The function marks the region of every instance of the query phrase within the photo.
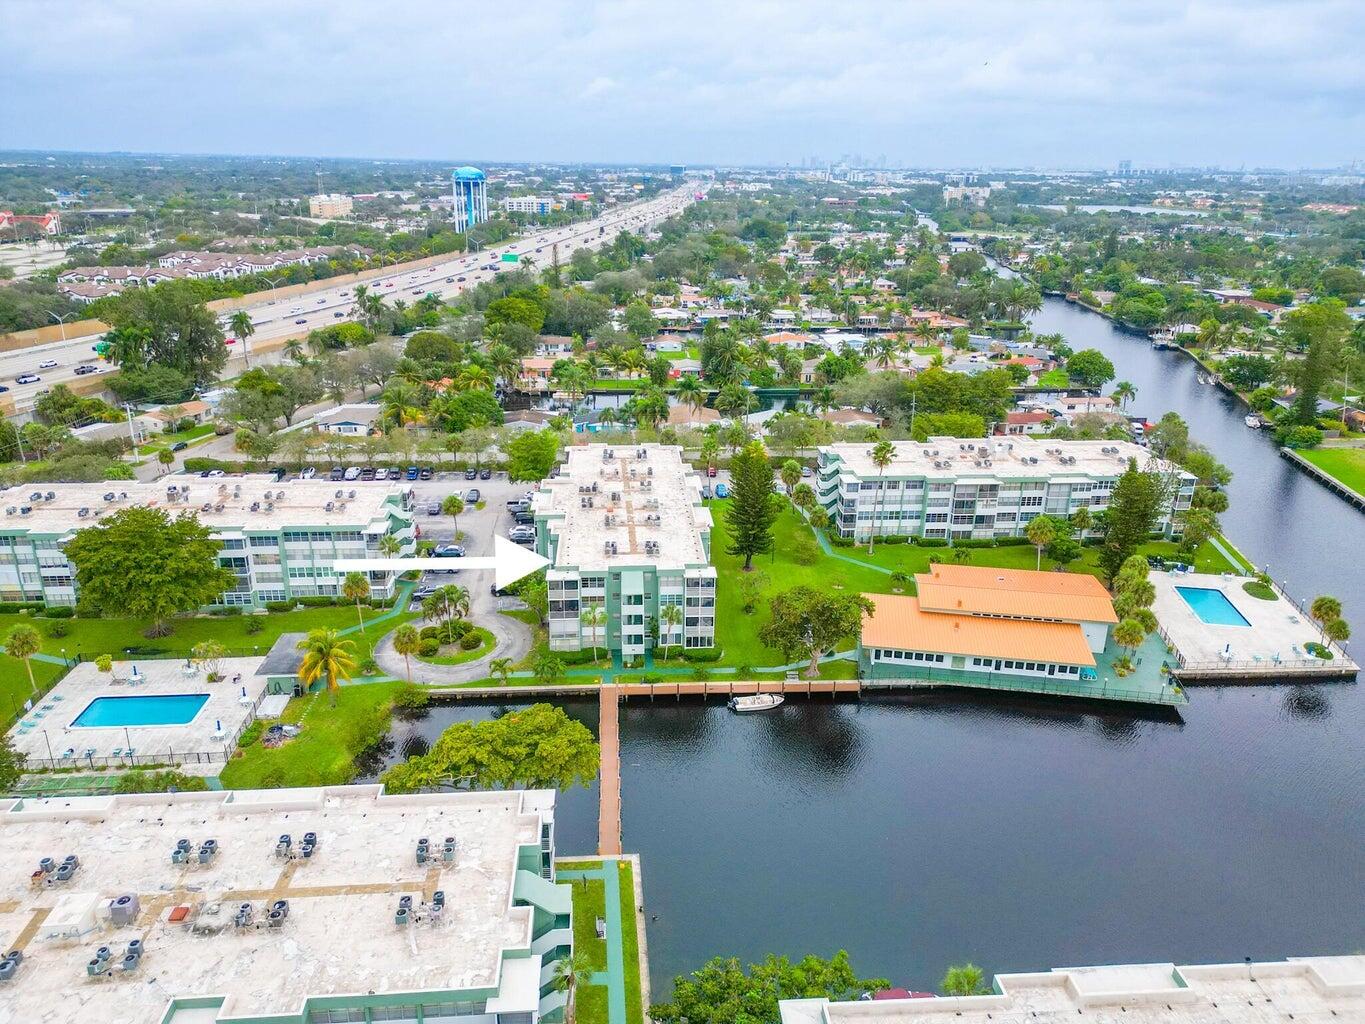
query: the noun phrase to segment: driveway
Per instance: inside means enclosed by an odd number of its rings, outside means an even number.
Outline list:
[[[457,518],[464,536],[463,543],[469,556],[492,555],[494,533],[506,534],[511,521],[506,512],[506,500],[526,492],[528,485],[511,483],[503,473],[489,480],[465,481],[462,474],[439,474],[435,480],[414,483],[414,495],[423,539],[447,541],[453,538],[454,524],[449,516],[424,514],[427,507],[438,504],[450,493],[464,494],[477,486],[486,505],[482,511],[471,507]],[[519,662],[532,650],[533,632],[525,623],[498,613],[498,598],[492,594],[493,575],[491,571],[464,571],[454,577],[443,575],[424,577],[423,583],[445,584],[456,581],[470,592],[470,620],[493,633],[497,643],[493,651],[477,660],[452,666],[430,664],[413,659],[412,664],[414,681],[438,684],[464,683],[489,677],[491,661],[506,657]],[[393,650],[391,634],[384,637],[376,648],[375,658],[383,671],[397,678],[407,678],[404,658]]]

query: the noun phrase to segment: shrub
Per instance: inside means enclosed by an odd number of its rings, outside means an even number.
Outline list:
[[[13,614],[28,611],[42,611],[44,607],[41,602],[0,602],[0,614]]]
[[[265,607],[268,613],[280,613],[292,611],[295,607],[295,602],[290,599],[285,601],[272,601],[266,602]]]
[[[444,642],[453,643],[461,639],[470,633],[474,628],[469,621],[460,619],[450,621],[445,628]]]
[[[259,719],[250,723],[243,732],[239,739],[239,747],[245,748],[259,741],[265,730],[265,722]]]
[[[484,644],[480,633],[471,630],[459,639],[459,645],[463,650],[468,651],[477,649]]]
[[[719,661],[722,656],[722,650],[716,646],[711,648],[685,649],[682,653],[683,659],[691,663],[709,663]]]
[[[420,629],[419,634],[420,638],[424,640],[429,639],[439,640],[441,627],[434,625],[428,625]]]
[[[189,473],[198,473],[206,471],[219,470],[225,472],[236,472],[239,468],[237,464],[207,457],[194,457],[185,459],[184,470]]]
[[[430,657],[436,655],[439,651],[440,647],[440,643],[436,636],[430,637],[423,637],[420,642],[419,649],[419,656]]]
[[[943,538],[935,538],[922,537],[914,539],[917,546],[928,548],[940,548],[949,546],[947,540]]]
[[[988,538],[981,539],[963,538],[953,540],[953,546],[959,548],[989,548],[995,546],[995,540]]]
[[[399,689],[394,697],[394,706],[406,710],[419,710],[426,707],[430,699],[429,693],[423,688],[414,684],[406,684]]]
[[[68,635],[70,628],[68,622],[61,620],[55,620],[46,626],[46,632],[49,637],[54,638],[61,638]]]
[[[166,792],[172,789],[187,792],[201,792],[209,789],[204,777],[187,775],[174,770],[151,771],[145,770],[133,770],[121,776],[115,787],[116,794]]]
[[[808,535],[800,534],[787,545],[790,556],[797,564],[809,566],[817,563],[820,556],[819,546],[814,539]]]
[[[890,535],[892,536],[879,537],[876,543],[887,545],[907,544],[911,539],[905,535]]]
[[[70,606],[51,606],[43,609],[41,613],[43,617],[55,619],[68,619],[74,617],[75,613],[75,609]]]
[[[1315,641],[1311,641],[1304,644],[1305,651],[1318,658],[1325,660],[1332,660],[1334,656],[1332,652],[1325,646]]]
[[[262,617],[252,615],[248,620],[244,628],[247,635],[256,635],[261,633],[265,629],[265,624]]]
[[[995,538],[994,543],[996,547],[1004,547],[1025,546],[1031,544],[1026,536],[1019,536],[1017,537],[1005,537]]]
[[[336,596],[318,595],[301,596],[296,600],[305,607],[333,607],[339,605],[339,600]]]
[[[222,606],[210,609],[210,614],[219,617],[232,617],[242,615],[244,610],[241,606]]]
[[[833,533],[829,533],[828,538],[832,546],[848,548],[854,546],[854,539],[840,536]]]

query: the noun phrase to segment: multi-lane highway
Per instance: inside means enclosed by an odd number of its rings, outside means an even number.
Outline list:
[[[685,208],[694,199],[695,191],[688,187],[609,211],[592,220],[529,235],[471,254],[454,254],[438,264],[416,268],[400,263],[364,283],[370,291],[391,303],[399,298],[411,304],[430,292],[446,299],[521,264],[519,260],[533,260],[536,268],[550,265],[556,244],[561,263],[567,263],[574,249],[607,246],[621,230],[641,231]],[[95,336],[0,354],[0,385],[8,388],[19,414],[28,410],[41,392],[55,384],[91,376],[75,372],[81,367],[96,366],[103,375],[114,369],[97,358],[93,349]],[[272,300],[270,292],[259,293],[259,301],[247,307],[256,330],[248,344],[254,348],[270,341],[354,319],[355,285],[328,285],[324,280],[302,295]],[[241,339],[232,341],[226,376],[241,371],[249,354]],[[501,262],[505,253],[517,254],[518,263]],[[261,361],[274,361],[279,355],[261,353]],[[21,385],[16,379],[29,376],[41,378]]]

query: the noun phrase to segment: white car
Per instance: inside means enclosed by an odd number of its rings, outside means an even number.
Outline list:
[[[39,365],[39,369],[47,369],[56,367],[60,364],[55,360],[48,360],[40,363]]]
[[[302,470],[300,475],[300,479],[313,479],[316,475],[316,468],[312,466],[309,466]]]

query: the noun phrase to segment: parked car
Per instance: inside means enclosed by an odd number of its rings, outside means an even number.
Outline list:
[[[534,515],[528,511],[520,511],[513,514],[514,521],[519,525],[534,525]]]
[[[343,479],[346,470],[342,467],[333,467],[329,473],[329,480],[334,481],[339,481]]]
[[[813,476],[813,472],[811,468],[807,466],[803,466],[801,472],[802,478],[810,478]]]
[[[717,468],[713,465],[708,465],[707,470],[707,477],[713,478],[717,476]]]
[[[488,480],[492,478],[492,470],[488,468],[483,468],[479,474],[479,478],[483,480]]]
[[[313,479],[316,475],[316,468],[312,466],[308,466],[301,471],[299,478],[304,480]]]
[[[711,485],[709,484],[703,484],[701,492],[703,499],[709,499],[713,496]]]
[[[477,480],[478,472],[476,468],[471,467],[466,469],[464,476],[465,480]]]
[[[724,482],[718,482],[715,486],[715,496],[722,499],[728,497],[728,488]]]
[[[360,471],[360,479],[366,481],[373,481],[376,477],[376,472],[374,468],[370,467],[366,467]]]
[[[429,585],[427,586],[422,586],[413,591],[411,598],[412,601],[417,602],[423,601],[434,594],[438,588]]]
[[[455,279],[452,277],[448,277],[444,279],[446,283],[454,283]]]
[[[456,544],[440,544],[435,547],[433,553],[434,557],[442,558],[449,557],[465,557],[465,550],[463,546]]]
[[[188,443],[184,441],[179,441],[172,444],[170,449],[172,452],[176,452],[184,450],[188,448]]]
[[[420,472],[419,466],[408,466],[406,473],[406,479],[410,480],[414,480],[418,479]]]
[[[431,467],[422,467],[419,472],[419,478],[422,480],[431,480],[435,474]]]
[[[441,510],[438,504],[433,503],[428,506],[426,511],[429,516],[436,516],[441,514]]]
[[[464,500],[465,500],[466,504],[471,505],[478,503],[481,498],[481,493],[479,489],[475,488],[471,488],[466,492]]]

